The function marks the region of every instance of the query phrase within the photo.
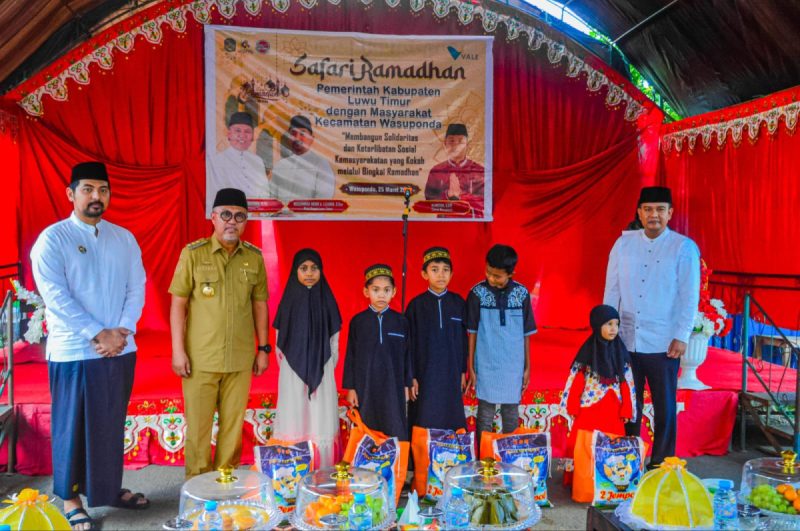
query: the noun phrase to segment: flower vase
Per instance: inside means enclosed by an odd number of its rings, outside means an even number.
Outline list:
[[[677,383],[679,389],[703,390],[711,388],[698,379],[696,372],[706,359],[709,345],[709,337],[702,333],[691,333],[686,351],[680,360],[681,373]]]

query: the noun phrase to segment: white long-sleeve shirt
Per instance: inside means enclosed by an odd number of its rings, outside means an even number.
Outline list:
[[[219,189],[232,187],[242,190],[248,199],[265,199],[269,197],[270,190],[266,167],[262,158],[249,151],[240,151],[228,146],[228,148],[212,157],[207,171],[207,214],[210,214],[216,193]]]
[[[328,161],[318,154],[311,150],[301,155],[292,155],[277,162],[274,167],[270,187],[271,197],[275,198],[287,205],[290,200],[301,199],[333,199],[335,190],[335,177]]]
[[[75,361],[101,358],[90,342],[103,329],[122,327],[134,333],[144,305],[145,275],[140,249],[133,235],[126,229],[102,220],[95,226],[84,223],[73,213],[70,217],[48,227],[40,234],[31,251],[32,271],[38,290],[45,303],[48,334],[47,359],[56,362]],[[129,335],[122,355],[135,351],[136,347],[133,335]]]
[[[700,282],[700,254],[697,246],[691,239],[667,229],[655,239],[648,238],[643,230],[625,232],[615,243],[610,253],[605,286],[604,303],[617,308],[620,314],[620,335],[629,351],[640,353],[662,353],[667,351],[670,343],[674,338],[687,343],[692,330],[695,316],[698,310]]]

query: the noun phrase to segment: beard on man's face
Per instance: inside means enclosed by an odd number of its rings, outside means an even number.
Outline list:
[[[91,203],[84,209],[83,214],[87,217],[91,218],[95,218],[100,217],[104,213],[105,207],[102,202],[97,201]]]

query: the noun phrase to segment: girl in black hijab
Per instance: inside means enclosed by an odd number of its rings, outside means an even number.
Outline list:
[[[598,305],[590,311],[592,334],[581,346],[573,362],[562,397],[561,406],[573,420],[567,444],[567,457],[573,457],[578,430],[598,430],[611,435],[625,436],[625,422],[632,421],[636,410],[636,398],[629,354],[619,335],[619,315],[616,309],[607,305]],[[569,482],[572,474],[565,473],[565,483]]]
[[[273,324],[276,331],[277,354],[280,368],[277,413],[274,437],[286,441],[312,440],[319,449],[320,466],[332,466],[339,453],[338,397],[334,374],[338,358],[338,337],[342,322],[337,303],[323,273],[321,256],[312,249],[303,249],[297,252]]]

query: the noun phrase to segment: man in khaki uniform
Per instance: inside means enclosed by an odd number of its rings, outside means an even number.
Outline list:
[[[259,377],[268,367],[268,321],[266,275],[261,249],[239,239],[247,222],[247,205],[245,193],[237,189],[228,188],[217,191],[211,216],[214,232],[212,236],[192,243],[182,250],[169,290],[172,295],[170,318],[173,351],[172,370],[183,379],[184,408],[187,425],[185,452],[185,469],[187,478],[224,466],[237,467],[240,461],[242,442],[242,429],[251,381],[251,372]],[[211,438],[214,409],[219,411],[219,428],[213,466],[211,459]]]

